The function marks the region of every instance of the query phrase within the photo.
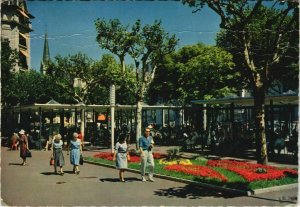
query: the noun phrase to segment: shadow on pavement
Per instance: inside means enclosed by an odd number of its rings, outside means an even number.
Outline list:
[[[200,199],[204,197],[218,197],[229,198],[240,197],[237,195],[233,195],[229,193],[227,193],[215,191],[211,189],[206,188],[202,188],[198,186],[192,185],[187,185],[183,187],[172,188],[164,189],[159,189],[158,191],[154,191],[154,195],[160,196],[164,196],[170,198],[174,197],[192,199]]]
[[[20,163],[10,163],[7,165],[15,165],[22,166],[22,164]]]
[[[118,178],[100,178],[99,180],[102,182],[120,182],[120,179]],[[125,177],[125,181],[128,182],[139,181],[141,180],[135,177]]]
[[[50,176],[48,175],[60,175],[54,172],[43,172],[39,174]]]

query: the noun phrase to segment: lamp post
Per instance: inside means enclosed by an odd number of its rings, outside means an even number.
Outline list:
[[[114,134],[115,122],[114,118],[115,106],[115,85],[112,84],[110,87],[110,99],[111,115],[111,151],[113,154],[114,150]]]
[[[85,111],[83,107],[80,111],[81,112],[80,125],[80,132],[82,136],[82,140],[81,140],[83,145],[84,145],[84,141],[85,127]],[[81,90],[81,89],[85,88],[86,84],[81,78],[74,78],[74,82],[73,86],[74,88],[78,88],[79,90],[80,92]],[[79,102],[78,105],[82,106],[86,105],[82,102]],[[80,96],[80,94],[79,96],[77,92],[77,96],[81,97]],[[77,116],[76,112],[75,115],[76,116]],[[76,94],[76,89],[75,92]]]

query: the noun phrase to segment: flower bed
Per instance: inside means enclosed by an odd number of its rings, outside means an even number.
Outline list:
[[[245,190],[254,189],[297,183],[298,174],[296,170],[290,169],[282,169],[271,166],[249,163],[249,161],[225,160],[216,160],[198,159],[186,161],[185,159],[179,159],[171,161],[166,160],[167,154],[153,153],[155,160],[155,173],[184,179],[193,180],[210,183],[211,184]],[[92,160],[113,165],[113,154],[109,152],[102,152],[96,154],[88,160]],[[140,168],[140,158],[135,151],[130,151],[131,159],[128,165],[129,168],[139,170]]]
[[[225,181],[229,180],[224,176],[218,172],[206,166],[186,165],[181,165],[175,164],[177,165],[169,165],[164,167],[165,170],[169,170],[173,171],[180,172],[191,175],[203,177],[219,179],[221,181],[227,182]]]
[[[113,153],[107,152],[102,152],[94,155],[95,158],[99,158],[108,160],[112,161],[113,159]],[[131,155],[130,158],[129,162],[134,163],[140,162],[140,157],[135,155]]]
[[[207,163],[208,166],[216,167],[220,167],[236,173],[240,175],[248,181],[251,182],[251,181],[264,180],[271,180],[278,179],[282,178],[286,176],[286,174],[290,174],[296,176],[298,175],[297,171],[290,169],[281,169],[271,166],[264,165],[260,164],[254,164],[242,161],[230,160],[209,160]]]

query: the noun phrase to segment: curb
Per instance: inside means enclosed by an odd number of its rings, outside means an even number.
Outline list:
[[[157,177],[163,179],[189,184],[195,185],[201,187],[205,187],[220,191],[237,195],[248,196],[254,195],[271,192],[275,192],[277,191],[298,188],[298,183],[285,185],[279,186],[275,186],[267,188],[252,190],[244,191],[246,190],[239,190],[230,188],[222,187],[210,184],[193,181],[185,179],[182,179],[154,173],[155,177]],[[85,163],[87,163],[102,166],[111,168],[115,169],[116,167],[113,165],[103,163],[99,163],[91,161],[85,160],[84,158]],[[138,170],[128,168],[126,171],[140,174],[140,171]]]

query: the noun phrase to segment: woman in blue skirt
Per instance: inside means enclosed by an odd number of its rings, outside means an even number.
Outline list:
[[[77,176],[80,172],[78,165],[79,166],[80,155],[82,155],[82,148],[81,141],[82,140],[78,139],[78,133],[73,133],[73,138],[70,142],[69,146],[70,156],[70,161],[73,166],[73,173],[77,174]]]
[[[115,150],[113,158],[114,161],[116,161],[116,168],[119,169],[119,175],[120,181],[125,182],[124,177],[124,173],[128,166],[127,159],[127,158],[128,153],[129,155],[128,148],[126,141],[126,136],[125,134],[121,134],[118,141],[115,146]]]

